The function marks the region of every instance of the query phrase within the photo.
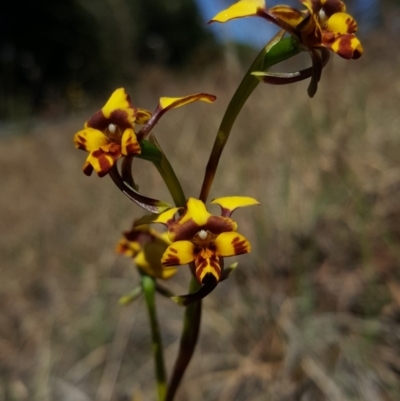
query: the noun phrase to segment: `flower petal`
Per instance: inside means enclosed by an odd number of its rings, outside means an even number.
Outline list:
[[[163,279],[167,279],[173,276],[177,271],[176,267],[167,268],[162,265],[161,261],[162,257],[168,246],[164,240],[158,238],[153,241],[147,244],[143,247],[143,251],[138,253],[138,254],[134,260],[134,263],[143,271],[149,275],[153,277]]]
[[[222,274],[222,269],[220,259],[214,252],[206,248],[207,249],[202,249],[195,259],[195,274],[196,278],[199,283],[203,283],[206,276],[210,274],[215,277],[216,281],[219,282]]]
[[[136,118],[136,110],[133,106],[129,97],[124,88],[120,88],[115,90],[107,102],[101,110],[97,112],[86,122],[85,127],[92,127],[102,131],[108,127],[110,123],[116,124],[122,128],[132,128]]]
[[[174,98],[164,97],[160,98],[159,103],[158,109],[165,111],[169,110],[173,108],[177,108],[197,101],[203,101],[209,103],[213,103],[217,98],[213,95],[202,93],[198,93],[196,94],[190,95],[182,97]]]
[[[323,45],[329,48],[343,58],[348,59],[358,59],[363,53],[363,48],[360,42],[357,37],[353,34],[346,34],[338,37],[337,39],[330,43],[323,43]]]
[[[228,8],[222,11],[215,16],[210,20],[210,23],[215,22],[225,23],[229,20],[257,15],[259,9],[265,9],[265,0],[241,0]]]
[[[193,243],[189,241],[176,241],[167,248],[162,257],[161,261],[164,266],[174,266],[186,264],[193,262],[195,257],[194,252],[195,247]]]
[[[272,8],[268,9],[268,13],[273,15],[291,26],[291,27],[296,28],[304,19],[304,15],[298,10],[288,6],[282,5],[277,5],[279,6],[270,7]]]
[[[156,217],[153,221],[155,223],[160,223],[166,225],[170,224],[171,222],[175,220],[174,217],[176,213],[181,209],[179,208],[172,208],[168,210],[157,216]]]
[[[248,240],[242,235],[236,232],[228,232],[219,234],[214,242],[216,249],[216,253],[218,256],[225,257],[243,254],[251,252],[251,246]]]
[[[327,0],[300,0],[301,3],[307,8],[310,13],[318,13],[321,8],[322,8],[323,4],[322,3]]]
[[[124,132],[121,139],[121,153],[124,155],[132,154],[133,155],[139,155],[141,152],[141,147],[137,139],[135,132],[131,128],[127,128]]]
[[[328,16],[329,17],[335,13],[344,12],[346,11],[346,7],[343,1],[339,0],[324,0],[322,1],[323,5],[322,7],[327,17]]]
[[[100,178],[106,175],[115,163],[121,156],[120,146],[112,142],[111,144],[103,146],[99,149],[92,151],[87,158],[85,165],[83,170],[86,175],[91,175],[94,168]]]
[[[357,24],[353,17],[348,14],[340,12],[342,13],[335,13],[327,20],[325,29],[330,32],[337,34],[348,34],[355,33],[358,28]]]
[[[189,198],[187,202],[186,210],[184,214],[177,222],[181,225],[191,220],[199,227],[206,225],[208,219],[212,216],[207,210],[204,203],[200,200],[193,198]]]
[[[234,210],[240,207],[244,207],[261,204],[255,199],[250,197],[234,196],[224,197],[214,199],[210,204],[217,204],[221,206],[222,212],[222,216],[230,217]]]
[[[140,124],[144,124],[151,118],[152,114],[151,112],[145,109],[139,108],[137,108],[137,111],[135,123]]]
[[[141,246],[138,241],[130,241],[125,238],[122,238],[117,245],[116,250],[117,253],[122,254],[128,257],[135,257],[140,251],[142,247]]]
[[[90,152],[98,149],[102,146],[107,145],[109,141],[105,135],[100,131],[96,129],[92,128],[85,128],[75,134],[73,139],[76,147],[83,150]]]

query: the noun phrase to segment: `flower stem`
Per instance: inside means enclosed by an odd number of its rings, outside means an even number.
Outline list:
[[[173,401],[176,393],[187,367],[189,364],[194,352],[200,329],[201,315],[202,303],[199,301],[186,307],[185,311],[183,327],[180,343],[179,352],[168,387],[165,401]],[[194,277],[192,277],[190,284],[189,292],[193,292],[199,289],[199,285]]]
[[[295,55],[300,51],[295,41],[291,38],[282,39],[284,32],[281,31],[264,47],[252,64],[242,80],[231,100],[222,119],[206,169],[201,191],[200,196],[200,200],[206,202],[218,165],[220,157],[229,137],[231,130],[236,119],[242,108],[251,94],[261,81],[250,73],[258,71],[264,71],[276,64]]]
[[[181,207],[185,206],[186,202],[186,198],[181,185],[171,165],[154,136],[150,134],[149,141],[157,146],[160,151],[162,156],[160,160],[153,162],[161,176],[167,186],[176,206]]]
[[[146,275],[142,275],[141,282],[147,307],[150,323],[152,339],[152,346],[155,364],[155,370],[157,385],[158,401],[164,401],[165,399],[167,387],[166,382],[166,374],[164,361],[162,340],[158,323],[156,310],[155,295],[156,286],[155,281],[153,278]]]

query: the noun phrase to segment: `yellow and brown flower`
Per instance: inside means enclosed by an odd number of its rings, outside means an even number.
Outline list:
[[[264,0],[241,0],[216,15],[210,22],[226,22],[233,19],[255,16],[259,16],[275,24],[296,38],[303,49],[309,52],[312,60],[312,69],[308,69],[295,74],[277,74],[266,72],[256,72],[252,75],[257,76],[269,83],[281,84],[295,82],[311,76],[311,81],[308,92],[311,97],[315,94],[323,67],[329,60],[329,49],[345,59],[357,59],[362,55],[363,49],[359,40],[355,35],[357,28],[357,23],[346,11],[345,3],[340,0],[299,0],[307,9],[301,10],[285,5],[278,5],[270,8],[266,7]]]
[[[215,96],[203,93],[194,94],[178,98],[162,97],[154,114],[144,109],[134,107],[129,96],[123,87],[115,90],[103,108],[94,114],[85,124],[83,129],[75,134],[74,141],[76,147],[90,153],[83,167],[84,174],[91,175],[94,169],[100,177],[105,176],[120,158],[129,155],[140,155],[142,151],[140,143],[155,125],[161,116],[170,109],[177,108],[196,101],[205,101],[210,103],[215,100]],[[142,129],[136,135],[135,124],[143,125]]]
[[[118,88],[111,96],[103,108],[94,114],[85,124],[84,129],[76,133],[74,137],[74,142],[77,148],[87,151],[89,155],[83,168],[85,175],[91,175],[94,169],[100,177],[105,176],[120,157],[130,155],[137,155],[141,153],[141,149],[134,130],[135,123],[144,123],[151,117],[151,113],[143,109],[138,109],[133,106],[129,97],[124,88]]]
[[[222,11],[213,18],[210,22],[226,22],[233,19],[254,16],[258,16],[276,24],[297,38],[303,46],[309,49],[324,47],[333,51],[342,57],[348,59],[357,59],[362,55],[363,51],[360,41],[356,38],[355,33],[357,30],[357,23],[349,14],[345,13],[346,9],[344,2],[339,0],[299,0],[306,8],[306,10],[298,10],[292,7],[284,5],[280,5],[269,8],[266,7],[264,0],[241,0],[227,9]]]
[[[229,217],[236,208],[259,204],[255,199],[247,197],[226,197],[216,199],[210,203],[220,205],[222,209],[222,216],[216,216],[209,213],[202,201],[192,198],[188,200],[182,216],[176,219],[176,213],[181,209],[175,208],[166,211],[152,221],[164,224],[168,227],[168,236],[172,243],[166,250],[162,258],[162,266],[174,266],[193,263],[195,277],[200,284],[204,284],[207,278],[212,277],[216,283],[221,279],[224,267],[223,258],[242,254],[250,252],[251,248],[249,241],[242,235],[236,232],[237,228],[237,223]]]
[[[147,225],[142,225],[137,227],[133,227],[130,231],[125,232],[123,237],[117,245],[117,252],[125,255],[133,259],[134,264],[144,273],[152,277],[165,280],[170,278],[176,274],[177,269],[174,267],[166,267],[162,265],[161,260],[162,256],[167,248],[171,243],[168,238],[168,233],[160,233],[152,229]]]

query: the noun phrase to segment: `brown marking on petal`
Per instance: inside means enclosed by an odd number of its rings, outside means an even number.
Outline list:
[[[362,54],[363,53],[358,50],[359,49],[354,49],[352,57],[352,59],[355,59],[353,60],[360,58]]]
[[[207,255],[209,258],[204,257],[203,253],[199,253],[196,258],[195,263],[196,268],[195,271],[196,278],[200,284],[202,281],[202,274],[204,269],[209,266],[213,269],[213,274],[216,278],[218,282],[222,273],[222,269],[220,265],[220,258],[214,253]]]
[[[129,137],[126,142],[126,152],[129,154],[140,154],[141,152],[141,148],[140,144],[136,141],[135,142],[133,137]]]
[[[153,241],[157,238],[149,232],[150,231],[140,230],[134,227],[132,230],[124,232],[124,237],[130,242],[137,242],[143,247],[144,245]]]
[[[99,110],[87,121],[85,126],[94,128],[99,130],[102,131],[106,129],[110,123],[110,120],[105,117],[101,110]]]
[[[249,252],[248,245],[247,241],[238,237],[236,237],[232,240],[232,244],[234,248],[235,254],[235,255],[239,255],[244,253],[248,253]]]
[[[180,265],[180,259],[178,255],[178,251],[171,246],[167,249],[168,253],[161,264],[164,266],[175,266]]]
[[[90,163],[85,163],[85,165],[83,167],[83,171],[85,175],[90,176],[92,175],[94,169]]]
[[[80,135],[77,135],[78,140],[75,140],[75,144],[76,148],[86,151],[87,151],[86,146],[87,139],[84,137]]]
[[[358,27],[356,22],[353,18],[349,16],[346,20],[346,24],[348,27],[347,33],[351,33],[349,34],[356,32]]]
[[[178,221],[174,221],[168,224],[168,231],[170,235],[174,238],[174,241],[183,240],[191,240],[194,236],[203,227],[199,227],[193,220],[189,220],[183,224],[180,224],[178,219]]]
[[[109,149],[108,153],[101,149],[96,150],[91,153],[91,157],[97,158],[99,165],[100,171],[97,172],[99,177],[103,177],[104,176],[108,173],[111,168],[113,164],[109,162],[111,161],[105,156],[108,155],[112,157],[114,161],[118,160],[120,153],[120,149],[119,145],[114,144],[110,144],[109,146],[108,144]],[[118,152],[115,148],[116,145],[118,148]]]
[[[322,8],[327,16],[328,17],[329,17],[334,14],[339,12],[343,12],[347,9],[346,8],[344,4],[343,1],[339,0],[326,0]]]
[[[206,229],[216,235],[217,235],[223,232],[235,231],[237,229],[237,225],[235,221],[230,218],[217,216],[212,215],[208,220],[206,224],[205,229]]]
[[[283,8],[281,9],[279,8],[275,10],[271,9],[270,12],[277,17],[282,19],[286,21],[291,20],[297,20],[299,17],[298,11],[297,13],[296,10],[295,10],[287,8]]]
[[[351,39],[350,35],[342,35],[338,40],[338,49],[337,53],[341,56],[346,59],[352,59],[354,50],[351,45]]]
[[[323,31],[323,42],[326,43],[330,43],[334,42],[335,38],[335,34],[332,32],[327,31]]]
[[[107,145],[107,153],[109,153],[113,156],[118,154],[119,156],[121,152],[121,148],[119,144],[115,143],[111,143]]]
[[[129,121],[129,113],[126,111],[121,109],[117,109],[112,112],[110,116],[110,121],[122,128],[124,129],[129,128],[133,128],[133,124]]]

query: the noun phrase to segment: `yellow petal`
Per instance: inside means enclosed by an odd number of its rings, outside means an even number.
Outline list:
[[[184,264],[188,264],[194,260],[194,245],[191,241],[177,241],[170,245],[165,252],[162,257],[162,264],[165,266],[175,266]]]
[[[324,43],[325,46],[329,48],[343,58],[348,59],[358,59],[363,53],[363,48],[359,40],[355,36],[354,34],[347,34],[338,37],[334,42],[328,44]]]
[[[164,97],[160,98],[159,103],[159,108],[162,110],[168,110],[173,108],[177,108],[197,101],[202,101],[206,102],[211,103],[215,101],[216,97],[212,95],[204,93],[199,93],[195,94],[182,97],[174,98]]]
[[[356,21],[348,14],[340,12],[341,13],[336,13],[331,16],[327,21],[326,26],[326,30],[335,34],[341,34],[339,35],[355,33],[358,27]]]
[[[101,110],[101,113],[104,115],[105,119],[110,120],[116,124],[123,127],[132,126],[135,121],[136,115],[136,110],[132,104],[129,96],[126,92],[124,88],[120,88],[115,90],[107,102]],[[89,125],[93,126],[92,124]]]
[[[176,213],[181,209],[179,208],[172,208],[156,216],[154,216],[154,219],[150,222],[156,223],[160,223],[166,225],[167,225],[172,221],[174,221],[174,217]]]
[[[268,10],[270,14],[272,14],[278,18],[294,28],[296,28],[304,19],[304,15],[298,10],[291,7],[282,5],[278,5],[273,7]]]
[[[236,232],[225,232],[227,233],[222,233],[215,239],[214,243],[216,247],[216,255],[223,257],[227,257],[251,252],[251,246],[248,240],[242,235]]]
[[[116,250],[116,252],[124,255],[128,257],[135,257],[140,251],[142,247],[141,246],[138,242],[134,241],[129,241],[125,238],[122,238],[117,245]]]
[[[301,3],[307,8],[310,13],[316,13],[321,9],[323,0],[300,0]]]
[[[259,205],[259,202],[253,198],[250,197],[232,196],[230,197],[223,197],[214,199],[210,204],[217,204],[221,206],[222,212],[222,216],[228,216],[228,217],[232,214],[234,210],[241,207],[245,207],[255,205]]]
[[[212,18],[209,22],[218,22],[223,23],[228,21],[234,19],[252,16],[256,16],[259,9],[265,9],[265,4],[264,0],[241,0],[228,8],[222,11]]]
[[[152,114],[151,112],[145,109],[137,108],[136,120],[134,121],[138,124],[144,124],[151,118]]]
[[[100,131],[93,128],[86,128],[74,134],[74,142],[76,147],[83,150],[90,152],[99,149],[100,147],[108,144],[108,140],[106,136]]]
[[[206,275],[210,274],[215,277],[218,283],[221,277],[222,271],[220,262],[220,258],[212,251],[206,248],[207,249],[202,249],[196,257],[195,262],[195,272],[196,278],[199,283],[203,283],[204,278],[205,279]]]
[[[161,261],[163,254],[166,250],[168,246],[164,240],[157,238],[143,247],[143,251],[138,253],[138,254],[134,260],[134,263],[143,271],[149,275],[153,277],[163,279],[167,279],[173,276],[177,272],[177,268],[167,268],[162,265]]]
[[[115,144],[109,144],[91,152],[87,158],[84,168],[84,173],[90,176],[92,169],[88,167],[90,165],[97,173],[100,178],[106,175],[117,160],[121,157],[120,146]]]
[[[133,155],[139,155],[141,152],[141,148],[136,136],[135,132],[131,128],[127,128],[124,132],[121,139],[121,153],[124,155],[132,154]]]
[[[197,199],[193,198],[189,198],[187,202],[187,208],[185,214],[178,220],[180,226],[190,220],[192,220],[196,225],[200,226],[204,226],[212,215],[208,212],[203,202]]]

